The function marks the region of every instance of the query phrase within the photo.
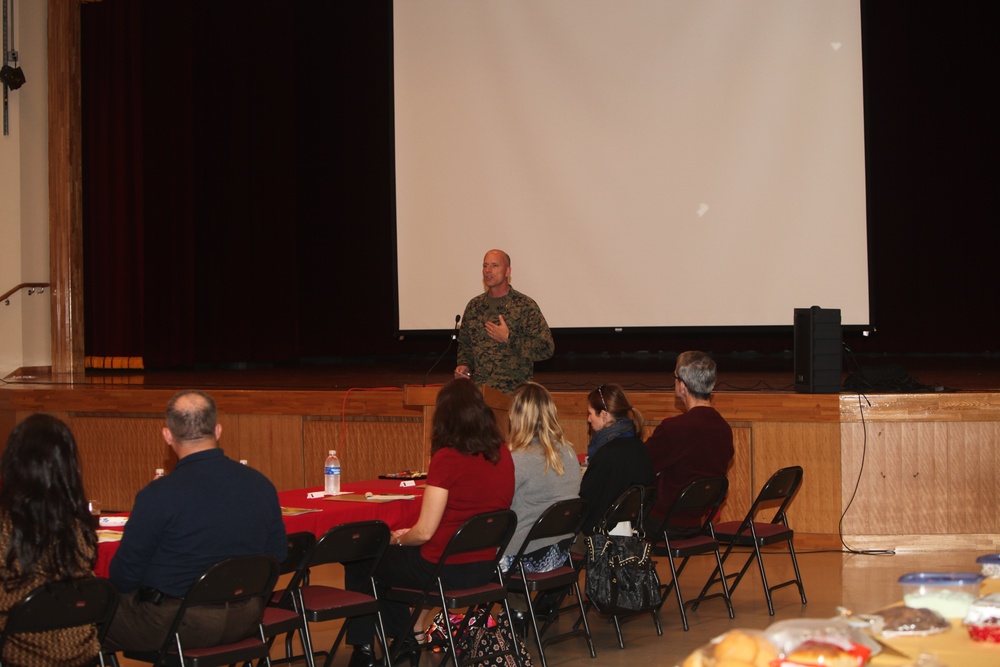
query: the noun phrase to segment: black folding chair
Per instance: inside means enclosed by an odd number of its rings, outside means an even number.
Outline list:
[[[303,560],[288,587],[295,599],[295,608],[299,610],[305,622],[303,642],[307,656],[326,655],[325,666],[329,667],[352,619],[372,614],[376,615],[376,634],[383,647],[383,659],[387,659],[388,649],[378,596],[372,576],[390,540],[391,532],[387,524],[379,519],[341,524],[330,529],[319,539]],[[367,575],[371,586],[370,593],[362,593],[325,585],[311,585],[306,582],[310,570],[321,565],[354,562],[358,561],[370,563]],[[309,624],[328,621],[346,618],[330,650],[314,652]]]
[[[293,578],[288,587],[274,591],[263,614],[261,625],[264,637],[271,647],[278,635],[285,634],[285,658],[265,660],[269,665],[291,663],[301,657],[305,659],[307,667],[314,667],[314,659],[312,654],[306,647],[305,631],[307,622],[295,605],[297,600],[292,585],[301,585],[303,578]],[[285,560],[279,565],[279,576],[298,571],[309,551],[316,543],[315,535],[308,531],[287,534],[288,551]],[[292,640],[296,630],[300,633],[303,649],[303,656],[297,656],[293,654]]]
[[[726,544],[726,549],[722,557],[723,564],[736,546],[750,546],[752,550],[739,573],[734,575],[725,575],[720,568],[709,578],[699,597],[704,596],[713,584],[721,580],[732,578],[733,582],[728,589],[732,595],[755,558],[758,563],[770,615],[774,615],[772,592],[777,589],[794,584],[798,589],[802,604],[807,602],[793,545],[794,532],[788,524],[786,511],[802,481],[803,471],[799,465],[777,470],[765,484],[742,521],[730,521],[715,525],[715,536],[721,544]],[[760,548],[783,542],[787,544],[795,576],[791,579],[775,585],[769,585]],[[776,502],[778,506],[770,521],[757,521],[756,516],[761,509],[772,507]]]
[[[192,585],[183,599],[167,633],[163,644],[158,651],[124,651],[124,657],[157,665],[193,667],[218,667],[268,658],[270,645],[264,638],[258,623],[255,635],[235,642],[202,648],[185,648],[180,634],[181,624],[189,610],[199,607],[242,603],[259,598],[262,611],[274,588],[278,575],[279,564],[272,555],[264,554],[229,558],[209,567]]]
[[[456,656],[456,667],[489,660],[469,655],[459,657],[454,635],[465,631],[473,608],[483,609],[488,613],[495,604],[501,604],[509,620],[510,612],[507,596],[508,588],[504,575],[498,567],[500,559],[516,528],[517,516],[511,509],[478,514],[466,521],[450,539],[428,580],[419,588],[394,587],[384,590],[384,599],[405,603],[413,609],[407,628],[413,628],[423,609],[439,607],[445,610],[466,609],[465,616],[457,628],[452,625],[448,613],[443,613],[446,638],[443,642],[427,642],[416,649],[425,650],[444,644],[448,649],[448,656]],[[441,577],[442,569],[449,558],[458,554],[488,550],[496,552],[492,562],[496,579],[478,586],[462,589],[447,589]],[[511,631],[506,647],[490,656],[490,660],[503,656],[512,656],[519,667],[523,667],[518,649],[520,639]],[[404,652],[414,650],[407,636],[396,638],[391,651],[393,665]]]
[[[612,530],[620,523],[624,521],[630,522],[634,530],[638,531],[641,537],[645,538],[642,527],[642,520],[645,515],[645,487],[638,485],[633,485],[624,491],[608,509],[605,513],[600,524],[599,532],[607,532]],[[623,622],[637,618],[647,612],[651,615],[658,635],[662,637],[662,628],[659,617],[659,605],[647,611],[635,612],[626,615],[616,613],[611,615],[620,648],[625,649],[621,626]],[[587,600],[588,609],[592,603]]]
[[[4,660],[4,650],[10,637],[24,633],[44,632],[89,625],[96,625],[98,644],[102,640],[118,605],[118,594],[113,584],[106,579],[91,577],[50,582],[37,587],[10,608],[3,631],[0,635],[0,667],[6,664]],[[104,655],[98,651],[94,659],[104,666]]]
[[[585,637],[592,659],[596,655],[579,584],[579,574],[568,555],[564,564],[550,571],[539,573],[526,572],[523,560],[529,545],[536,540],[562,537],[569,541],[582,530],[588,504],[585,499],[575,498],[556,502],[544,511],[533,525],[508,569],[508,590],[524,593],[527,599],[529,619],[538,648],[543,667],[548,667],[543,646],[575,636]],[[543,641],[542,636],[554,621],[559,609],[551,616],[544,619],[544,626],[539,627],[539,613],[533,602],[532,593],[538,594],[569,589],[574,593],[582,624],[582,630],[577,626],[567,632],[547,638]]]
[[[667,555],[672,577],[668,583],[661,585],[661,607],[672,588],[675,592],[684,630],[688,632],[689,626],[685,606],[695,605],[707,599],[721,597],[725,602],[730,618],[735,617],[721,559],[718,541],[715,536],[712,519],[724,500],[728,489],[728,480],[724,477],[696,479],[683,490],[669,511],[656,534],[651,536],[654,543],[654,555]],[[723,592],[703,596],[684,602],[679,583],[679,578],[691,556],[714,553],[718,571],[723,573],[721,580]],[[695,514],[702,516],[700,526],[687,531],[687,535],[671,537],[672,522],[677,516]],[[675,564],[675,559],[682,559],[679,568]]]

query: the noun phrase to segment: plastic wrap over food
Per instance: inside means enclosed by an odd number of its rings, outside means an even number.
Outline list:
[[[863,631],[839,619],[802,619],[783,621],[773,624],[764,631],[748,630],[733,630],[716,638],[687,657],[681,667],[860,667],[868,661],[869,657],[878,653],[881,646]]]

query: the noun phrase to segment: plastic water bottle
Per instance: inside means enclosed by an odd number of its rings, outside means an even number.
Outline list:
[[[165,473],[163,468],[156,468],[154,474],[154,480],[158,479],[163,477]]]
[[[329,450],[329,454],[324,465],[324,491],[325,495],[334,495],[339,494],[340,488],[341,466],[335,450]]]

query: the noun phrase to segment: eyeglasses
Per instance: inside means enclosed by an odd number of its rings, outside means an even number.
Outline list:
[[[607,405],[605,399],[603,395],[602,389],[603,385],[600,385],[597,389],[597,391],[599,395],[600,396],[604,411],[608,411]]]

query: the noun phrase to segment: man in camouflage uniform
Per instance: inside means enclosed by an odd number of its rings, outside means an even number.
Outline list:
[[[546,321],[534,300],[510,287],[510,258],[504,251],[494,249],[487,252],[483,262],[483,281],[487,292],[473,298],[466,307],[458,340],[458,357],[454,377],[470,377],[478,385],[487,385],[510,395],[518,385],[532,378],[534,362],[550,358],[554,352],[554,342]]]

